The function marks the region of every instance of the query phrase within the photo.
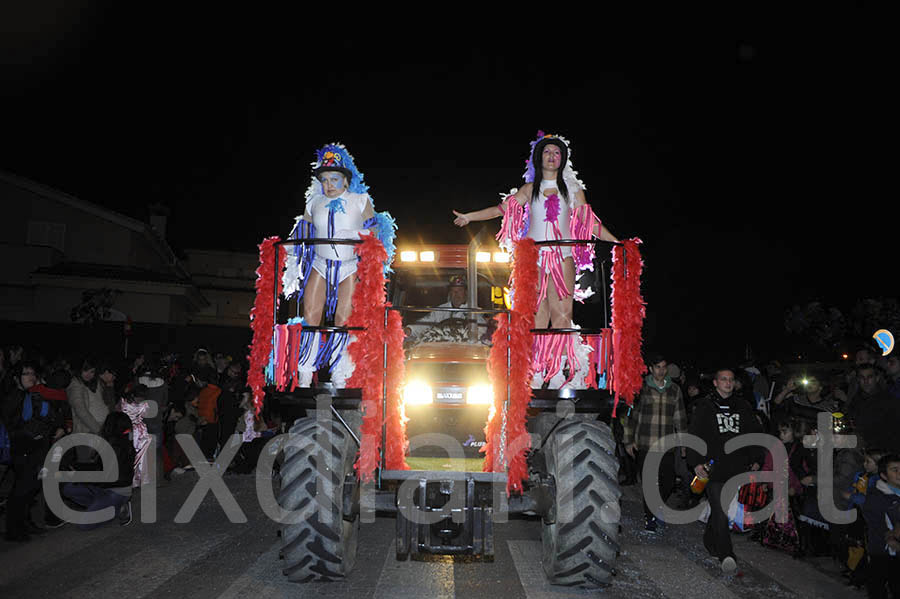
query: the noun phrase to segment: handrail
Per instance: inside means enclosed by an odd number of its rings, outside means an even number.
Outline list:
[[[596,330],[592,329],[558,328],[559,329],[548,328],[543,329],[531,329],[530,332],[537,335],[558,334],[574,334],[576,333],[584,335],[601,335],[605,329],[600,329]]]
[[[416,312],[422,312],[424,313],[438,311],[458,313],[487,314],[492,314],[507,313],[509,310],[493,309],[467,308],[457,308],[436,306],[428,307],[390,306],[388,309],[399,311]]]
[[[366,330],[366,327],[355,327],[333,326],[312,326],[302,325],[302,331],[330,332],[339,332],[362,331]]]
[[[351,245],[361,244],[364,241],[360,239],[332,238],[306,238],[304,239],[293,239],[283,240],[275,243],[275,245],[304,245],[308,244],[312,245],[319,244],[328,244]]]
[[[535,241],[535,245],[539,246],[546,245],[553,245],[568,246],[588,244],[598,244],[598,243],[614,245],[622,245],[624,243],[605,240],[595,239],[584,240],[566,239],[553,240]]]

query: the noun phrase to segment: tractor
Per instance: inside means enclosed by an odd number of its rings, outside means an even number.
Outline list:
[[[550,583],[589,588],[608,587],[615,573],[620,525],[618,462],[610,420],[614,413],[614,363],[597,372],[591,389],[531,388],[531,381],[521,381],[529,365],[513,351],[532,341],[515,341],[522,329],[510,304],[511,257],[492,240],[478,234],[466,245],[399,245],[377,314],[364,327],[357,322],[344,327],[303,327],[346,346],[351,335],[360,343],[370,334],[368,356],[344,388],[334,387],[324,366],[310,387],[295,387],[270,371],[263,389],[266,401],[290,426],[290,432],[270,451],[279,452],[278,503],[291,516],[280,523],[282,571],[292,582],[333,581],[350,576],[355,562],[360,522],[374,521],[375,512],[395,514],[397,560],[447,554],[492,562],[494,525],[506,522],[510,514],[525,514],[540,520],[543,568]],[[284,337],[291,315],[301,311],[278,293],[281,259],[298,243],[366,243],[355,240],[276,241],[272,288],[258,304],[270,303],[272,346],[279,326]],[[530,335],[576,335],[612,340],[608,314],[603,329],[525,330]],[[465,285],[465,302],[446,303],[451,282]],[[597,260],[597,270],[606,310],[605,261]],[[524,434],[515,434],[515,418],[524,421]],[[403,344],[387,340],[402,329]],[[351,384],[364,378],[368,383],[358,388]],[[380,342],[382,356],[372,355]]]

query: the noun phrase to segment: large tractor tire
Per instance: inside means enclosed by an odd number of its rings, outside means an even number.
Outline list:
[[[353,466],[358,448],[353,437],[339,420],[318,421],[313,416],[297,420],[290,430],[290,436],[284,447],[284,463],[281,468],[281,488],[277,499],[282,509],[293,512],[291,520],[281,526],[283,570],[288,579],[295,582],[330,581],[340,580],[351,572],[355,563],[359,525],[359,488]],[[343,414],[346,421],[358,436],[360,418],[356,414]],[[345,499],[345,484],[351,486],[350,510]]]
[[[611,429],[602,422],[567,418],[551,434],[544,447],[544,455],[548,472],[555,479],[555,498],[552,507],[542,521],[542,563],[546,575],[552,584],[590,588],[601,588],[609,585],[615,573],[614,566],[619,552],[618,535],[621,512],[619,504],[621,493],[617,477],[619,464],[615,456],[615,443]]]

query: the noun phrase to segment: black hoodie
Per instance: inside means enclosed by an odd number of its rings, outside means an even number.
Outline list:
[[[762,465],[764,457],[764,448],[756,446],[747,447],[726,455],[724,447],[727,442],[738,435],[763,432],[761,425],[746,401],[732,394],[729,398],[722,398],[716,389],[710,394],[697,402],[691,417],[689,432],[707,442],[707,455],[704,456],[690,449],[687,450],[687,463],[692,472],[697,465],[713,459],[714,463],[710,480],[723,483],[737,474],[748,471],[753,462]]]

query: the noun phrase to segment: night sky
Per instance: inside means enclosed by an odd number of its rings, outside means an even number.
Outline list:
[[[676,362],[696,357],[741,357],[748,342],[764,358],[784,350],[782,317],[787,306],[816,299],[848,307],[859,297],[896,295],[894,246],[896,190],[879,182],[887,168],[886,139],[890,49],[885,20],[861,11],[820,15],[729,15],[728,26],[662,27],[654,33],[640,21],[592,18],[584,27],[543,29],[538,18],[504,26],[476,13],[456,17],[383,12],[365,26],[343,9],[284,15],[163,12],[129,14],[75,2],[48,3],[39,8],[0,8],[0,168],[143,220],[153,202],[171,209],[168,238],[175,249],[206,248],[253,252],[263,236],[286,234],[301,207],[315,148],[339,140],[353,153],[378,207],[396,216],[400,238],[465,243],[468,233],[453,228],[451,209],[470,210],[493,204],[504,190],[519,186],[529,143],[539,129],[564,134],[572,143],[573,159],[595,211],[616,235],[644,239],[644,294],[648,305],[647,348],[668,351]],[[595,306],[578,311],[575,318],[590,322]]]

